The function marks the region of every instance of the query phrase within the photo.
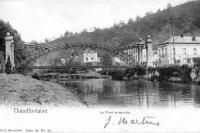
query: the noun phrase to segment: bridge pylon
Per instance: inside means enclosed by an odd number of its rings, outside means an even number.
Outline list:
[[[153,66],[152,58],[153,56],[153,51],[152,40],[150,36],[150,35],[147,36],[146,47],[146,58],[147,64],[147,68]]]
[[[14,59],[14,43],[13,38],[10,34],[9,31],[6,35],[5,41],[6,49],[6,59],[5,60],[7,64],[7,60],[9,56],[10,58],[12,71],[15,66]]]

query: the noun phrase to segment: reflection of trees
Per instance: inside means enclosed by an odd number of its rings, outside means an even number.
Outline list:
[[[192,96],[191,90],[191,86],[189,84],[177,83],[164,83],[160,82],[159,85],[159,94],[163,104],[172,106],[176,107],[178,102],[185,103],[183,102],[187,101],[191,100]]]
[[[105,82],[107,81],[103,82],[103,91],[102,96],[108,96],[112,94],[113,94],[113,89],[112,88],[113,84],[112,86],[113,82]]]
[[[148,92],[149,88],[152,88],[152,84],[149,84],[149,82],[146,82],[145,86],[146,100],[146,105],[148,109],[149,103],[149,96]]]
[[[82,90],[81,91],[79,96],[83,99],[87,98],[86,99],[90,102],[95,103],[100,102],[97,104],[110,105],[117,105],[123,106],[128,104],[133,106],[136,107],[144,107],[146,108],[151,107],[176,106],[177,104],[178,103],[191,102],[191,98],[194,97],[194,99],[195,103],[200,104],[200,90],[198,86],[191,86],[187,84],[173,83],[156,82],[146,81],[137,80],[129,82],[124,82],[109,80],[87,80],[82,82],[67,83],[66,86],[70,86],[73,88],[78,88],[78,90]],[[191,92],[192,89],[192,94]]]
[[[130,83],[127,83],[126,88],[127,86],[127,93],[130,94],[130,104],[133,105],[141,107],[142,106],[145,104],[146,104],[148,108],[149,102],[149,95],[150,91],[149,87],[150,89],[152,85],[150,81],[149,84],[147,81],[143,82],[145,81],[141,81],[137,80],[138,81],[134,81]]]
[[[134,81],[130,84],[127,84],[127,93],[130,93],[132,98],[131,97],[130,101],[131,99],[130,104],[135,105],[141,107],[149,107],[160,106],[164,106],[168,105],[170,101],[176,102],[176,98],[178,94],[174,93],[173,91],[173,87],[167,84],[159,84],[158,82],[144,81]],[[185,90],[184,92],[186,92]],[[178,93],[180,93],[179,91]],[[182,91],[181,93],[183,93]],[[173,99],[170,99],[171,98]]]
[[[174,89],[172,85],[167,83],[160,82],[158,87],[159,89],[160,104],[163,106],[168,106],[169,105],[169,101],[173,101],[174,98],[173,98],[171,94],[173,94],[173,89]]]
[[[192,92],[194,99],[195,104],[198,104],[199,107],[200,103],[200,87],[198,86],[192,85],[191,88],[192,88]]]

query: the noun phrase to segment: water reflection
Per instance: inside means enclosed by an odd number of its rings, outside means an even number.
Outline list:
[[[200,86],[188,84],[174,83],[164,83],[160,82],[142,81],[144,80],[136,81],[138,80],[132,81],[117,81],[105,79],[89,79],[91,80],[77,81],[71,81],[66,83],[65,86],[71,86],[78,89],[80,98],[86,102],[90,106],[123,106],[140,107],[144,108],[155,107],[186,107],[190,106],[199,107],[200,103]]]

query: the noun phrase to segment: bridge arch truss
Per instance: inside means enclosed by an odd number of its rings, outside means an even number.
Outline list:
[[[145,70],[145,67],[138,63],[133,57],[122,51],[118,49],[113,49],[106,46],[100,45],[102,44],[88,43],[80,43],[74,42],[76,43],[65,43],[53,46],[42,46],[42,44],[39,48],[37,45],[37,48],[38,50],[32,53],[30,53],[30,55],[26,60],[22,61],[19,65],[15,67],[15,71],[16,70],[20,69],[23,65],[27,64],[29,61],[38,59],[39,58],[42,56],[43,56],[56,51],[63,50],[63,49],[66,50],[72,48],[82,48],[80,49],[89,48],[93,50],[102,51],[104,51],[108,53],[108,54],[114,56],[112,57],[116,57],[125,62],[128,62],[129,65],[132,66],[138,67],[140,69]]]

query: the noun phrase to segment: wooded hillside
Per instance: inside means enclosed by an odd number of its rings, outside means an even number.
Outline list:
[[[62,42],[68,40],[75,41],[79,41],[83,42],[88,41],[96,43],[105,44],[109,46],[114,46],[125,45],[131,42],[135,42],[140,38],[146,39],[146,35],[151,35],[153,40],[154,44],[157,44],[164,41],[170,37],[170,32],[174,29],[175,35],[189,35],[200,36],[200,0],[196,1],[193,1],[173,7],[169,3],[166,8],[167,9],[159,10],[154,13],[148,11],[144,17],[139,17],[139,16],[134,19],[130,18],[127,23],[121,22],[118,23],[109,28],[102,29],[96,28],[91,32],[84,30],[80,33],[74,33],[67,31],[65,32],[64,36],[53,41],[52,43],[57,42]]]

